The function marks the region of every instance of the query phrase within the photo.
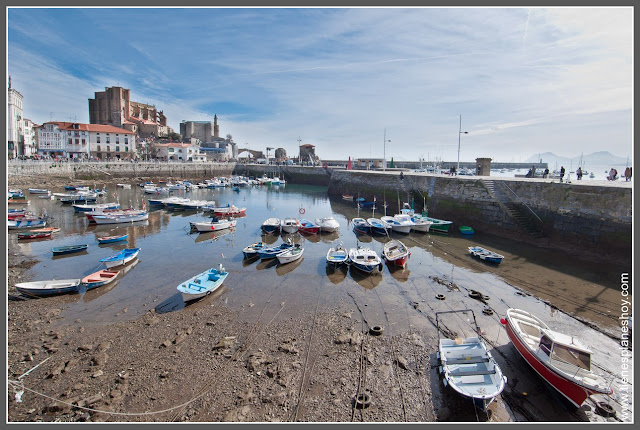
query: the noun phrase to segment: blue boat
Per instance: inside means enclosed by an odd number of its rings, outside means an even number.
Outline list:
[[[278,254],[287,250],[293,247],[291,243],[286,242],[277,246],[264,248],[258,251],[260,259],[265,259],[276,258]]]
[[[101,244],[105,244],[117,242],[125,240],[128,238],[128,234],[122,234],[124,235],[106,236],[97,238],[97,241]]]
[[[468,226],[459,226],[459,230],[461,234],[468,235],[473,235],[474,233],[474,229]]]
[[[478,246],[472,247],[467,247],[471,255],[479,258],[482,260],[498,264],[500,264],[504,258],[504,256],[494,252]]]
[[[264,248],[265,244],[264,243],[260,241],[247,246],[243,250],[243,254],[246,259],[253,258],[258,256],[258,252]]]
[[[52,248],[53,255],[59,255],[72,253],[79,252],[83,250],[86,250],[88,246],[87,244],[77,244],[79,245],[74,245],[55,247]]]
[[[368,222],[368,221],[363,218],[353,218],[352,220],[353,228],[354,232],[361,234],[370,234],[371,232],[371,226]]]
[[[123,265],[136,258],[141,248],[126,248],[115,254],[100,260],[99,261],[105,264],[107,268]]]
[[[187,302],[198,299],[212,293],[220,287],[229,274],[224,269],[220,263],[219,269],[212,268],[193,277],[181,284],[177,286],[177,290],[181,293],[183,300]]]
[[[380,219],[371,217],[367,219],[367,221],[371,227],[371,233],[381,235],[387,235],[391,228],[388,224]]]

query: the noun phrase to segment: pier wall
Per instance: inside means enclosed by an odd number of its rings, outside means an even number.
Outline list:
[[[402,179],[398,173],[344,170],[334,170],[329,187],[329,194],[337,197],[344,193],[364,197],[368,202],[376,197],[380,209],[384,199],[388,204],[387,214],[397,214],[399,204],[413,201],[416,212],[423,210],[423,200],[431,217],[453,220],[455,229],[461,225],[470,225],[477,231],[528,242],[543,246],[562,249],[578,254],[600,255],[604,258],[631,258],[632,189],[624,187],[572,184],[503,178],[472,177],[464,176],[453,177],[437,175],[404,173]],[[537,238],[530,235],[511,217],[491,194],[484,180],[502,181],[542,220],[543,238]]]
[[[270,177],[275,176],[283,178],[288,182],[301,184],[328,186],[330,182],[332,172],[337,169],[320,167],[306,166],[278,165],[242,164],[236,164],[234,174],[257,177],[256,178],[266,175]]]
[[[46,177],[79,181],[94,181],[98,182],[108,180],[123,179],[134,179],[141,180],[163,178],[200,180],[209,179],[218,176],[231,176],[236,163],[167,163],[145,162],[136,163],[126,162],[85,162],[77,163],[71,162],[57,163],[35,162],[9,162],[8,167],[8,177],[31,177],[35,178]]]

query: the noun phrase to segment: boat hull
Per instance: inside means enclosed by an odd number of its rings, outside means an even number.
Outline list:
[[[82,251],[87,249],[89,245],[79,245],[77,246],[55,247],[52,250],[53,255],[61,255],[74,253]]]
[[[66,294],[76,292],[77,288],[80,283],[80,279],[67,279],[65,280],[58,280],[40,281],[20,283],[15,285],[17,291],[24,295],[36,297],[49,296],[61,294]]]
[[[509,338],[516,349],[533,370],[562,396],[570,402],[573,407],[579,408],[590,395],[595,394],[610,394],[592,390],[568,379],[559,374],[539,360],[520,338],[512,326],[512,323],[508,315],[505,319],[501,321],[505,327]]]
[[[100,260],[100,262],[104,263],[109,270],[110,268],[124,265],[136,258],[140,252],[140,248],[133,248],[131,249],[126,249],[118,253],[104,259]]]

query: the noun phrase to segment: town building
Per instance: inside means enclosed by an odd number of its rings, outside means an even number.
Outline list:
[[[159,144],[159,143],[154,146],[156,152],[154,157],[161,161],[186,162],[203,162],[207,161],[206,155],[200,151],[200,145],[189,143],[167,143]]]
[[[23,153],[23,98],[22,94],[13,88],[12,89],[11,77],[9,77],[8,94],[8,109],[7,126],[8,150],[7,154],[9,159],[15,158]]]
[[[174,131],[167,125],[167,119],[163,112],[157,110],[155,106],[137,102],[130,100],[130,90],[119,87],[108,87],[102,92],[95,92],[95,99],[89,99],[89,123],[94,124],[110,125],[133,132],[140,138],[163,137]]]
[[[37,155],[37,138],[36,129],[38,125],[29,119],[24,117],[23,122],[23,150],[22,154],[17,154],[27,157],[33,157]]]
[[[37,127],[38,155],[44,157],[52,157],[76,159],[88,159],[93,158],[103,160],[116,159],[125,160],[137,158],[136,134],[131,131],[109,125],[76,123],[52,121]]]
[[[313,165],[320,160],[315,153],[315,146],[310,144],[303,144],[305,145],[300,145],[299,150],[299,162],[304,165]]]
[[[237,160],[238,156],[238,148],[231,135],[227,133],[226,138],[220,137],[218,119],[217,115],[214,115],[214,121],[182,121],[180,125],[180,134],[183,139],[183,143],[188,142],[193,142],[195,138],[200,146],[201,152],[205,154],[210,161],[220,161]]]

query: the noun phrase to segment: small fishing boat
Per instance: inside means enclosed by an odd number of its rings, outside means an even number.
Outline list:
[[[277,218],[273,217],[269,218],[263,222],[261,227],[264,232],[267,233],[276,233],[280,231],[281,225],[281,220]]]
[[[265,247],[264,243],[260,241],[261,242],[256,242],[243,248],[243,252],[244,258],[250,259],[258,256],[258,252]]]
[[[32,194],[49,194],[50,192],[50,191],[46,189],[30,188],[27,190]]]
[[[107,244],[122,241],[127,240],[128,236],[128,234],[121,234],[123,235],[118,235],[108,236],[98,237],[97,240],[100,244]]]
[[[29,217],[21,217],[23,218],[12,219],[14,220],[9,219],[7,222],[8,229],[22,229],[42,227],[46,226],[47,219],[40,217],[33,218]]]
[[[264,247],[258,250],[258,254],[261,259],[267,259],[276,258],[278,254],[287,250],[295,246],[289,242],[285,242],[279,245],[270,247]]]
[[[292,247],[280,253],[275,256],[280,264],[286,264],[297,260],[301,258],[303,254],[304,250],[298,243]]]
[[[358,248],[351,248],[349,252],[349,263],[354,267],[368,274],[379,272],[383,271],[383,265],[381,259],[375,251],[369,248],[358,245]]]
[[[45,228],[41,228],[31,229],[30,232],[35,233],[43,232],[46,233],[55,233],[60,231],[62,229],[58,227],[43,227]]]
[[[94,215],[109,215],[113,216],[126,215],[144,215],[146,211],[141,209],[134,209],[128,208],[130,209],[96,209],[95,211],[87,212],[83,212],[90,223],[97,223],[94,219]]]
[[[67,197],[62,197],[59,199],[62,204],[67,204],[71,205],[75,204],[92,203],[96,202],[97,198],[97,194],[80,194]]]
[[[500,368],[482,340],[479,336],[451,339],[440,339],[439,317],[443,314],[454,313],[465,313],[470,312],[473,316],[476,333],[480,333],[473,311],[466,309],[440,312],[436,312],[436,326],[438,330],[439,342],[438,349],[439,371],[443,378],[443,384],[450,387],[459,394],[472,401],[474,405],[485,412],[490,403],[503,391],[507,381]]]
[[[430,229],[433,232],[448,233],[450,227],[453,222],[451,221],[438,219],[431,217],[426,216],[422,216],[421,218],[431,222]]]
[[[116,186],[117,187],[125,189],[131,189],[131,184],[121,183],[117,183]]]
[[[118,270],[103,269],[86,276],[82,278],[79,287],[84,287],[88,290],[109,284],[114,281],[121,272]]]
[[[348,263],[349,255],[348,250],[344,247],[342,243],[341,243],[334,247],[329,248],[326,257],[327,264],[328,264],[335,268]]]
[[[303,219],[299,221],[299,231],[302,233],[310,234],[314,235],[319,233],[320,231],[320,226],[317,224],[307,219]]]
[[[529,365],[534,369],[536,373],[563,396],[568,402],[571,408],[579,408],[588,397],[594,394],[612,395],[613,391],[605,379],[591,370],[591,351],[578,339],[573,336],[551,330],[542,320],[530,313],[523,310],[510,308],[500,321],[504,326],[513,345]]]
[[[363,198],[359,198],[357,203],[360,208],[361,209],[374,208],[376,205],[376,200],[375,200],[368,202],[363,199]]]
[[[219,288],[227,277],[228,275],[221,263],[218,269],[212,268],[193,277],[181,284],[177,286],[177,290],[181,293],[184,302],[189,302],[203,297],[213,292]]]
[[[406,263],[408,260],[411,254],[408,248],[400,241],[393,238],[392,240],[384,244],[383,251],[383,257],[387,263],[391,265],[405,267]]]
[[[80,279],[67,279],[57,280],[50,280],[27,282],[19,283],[15,285],[17,291],[24,295],[36,297],[56,295],[76,292],[77,288],[81,281]]]
[[[410,233],[413,225],[413,223],[402,222],[391,216],[382,216],[381,220],[390,225],[393,231],[400,233],[406,234]]]
[[[354,196],[349,194],[342,194],[342,198],[343,200],[352,201],[354,200]]]
[[[232,219],[217,220],[217,217],[216,220],[209,222],[190,222],[191,229],[195,229],[199,232],[205,232],[222,230],[232,228],[237,225],[237,221]]]
[[[411,221],[413,222],[412,231],[416,231],[425,233],[429,232],[430,228],[433,223],[433,222],[427,220],[419,217],[410,217]]]
[[[19,204],[24,205],[28,205],[31,203],[27,200],[26,202],[24,199],[19,199],[11,198],[7,200],[7,203],[11,205],[12,204]]]
[[[245,215],[246,211],[245,207],[240,208],[233,205],[228,205],[224,207],[209,207],[209,210],[217,216],[240,216]]]
[[[378,235],[387,235],[391,230],[391,226],[382,220],[377,218],[372,217],[367,219],[367,221],[371,227],[371,233]]]
[[[93,220],[97,225],[107,224],[130,223],[147,220],[149,216],[149,213],[145,211],[136,211],[122,214],[111,214],[93,215]]]
[[[118,209],[120,206],[120,204],[116,202],[108,202],[110,203],[92,204],[73,204],[72,206],[75,212],[98,212],[103,211],[106,209]]]
[[[281,230],[287,233],[296,233],[299,229],[300,225],[298,220],[294,218],[288,217],[290,218],[286,218],[281,221]]]
[[[470,254],[483,260],[494,263],[499,264],[504,260],[504,256],[495,252],[489,250],[478,246],[474,246],[472,247],[468,247]]]
[[[468,226],[459,226],[459,230],[461,234],[466,235],[472,235],[475,233],[473,228],[472,228]]]
[[[27,232],[22,232],[17,235],[18,239],[23,240],[35,239],[51,237],[52,233],[50,232],[34,232],[31,231]]]
[[[128,248],[122,250],[119,252],[103,259],[99,260],[102,263],[108,268],[124,265],[138,256],[141,248]]]
[[[352,222],[354,232],[358,234],[370,234],[371,232],[371,226],[368,222],[368,221],[363,218],[362,218],[357,217],[352,219],[351,224]]]
[[[65,246],[53,247],[52,250],[53,255],[60,255],[73,253],[82,251],[87,249],[88,245],[86,244],[79,244],[75,245],[71,245]]]
[[[315,219],[315,223],[319,225],[320,227],[320,231],[323,232],[329,232],[329,233],[337,231],[339,228],[339,223],[332,217],[331,216],[327,217],[319,218]]]

